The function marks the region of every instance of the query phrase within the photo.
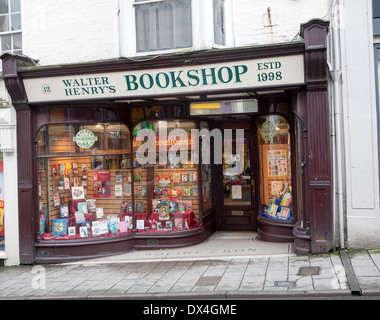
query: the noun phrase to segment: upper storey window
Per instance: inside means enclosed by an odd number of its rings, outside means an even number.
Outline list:
[[[20,54],[22,53],[21,12],[21,7],[20,0],[0,0],[0,33],[1,49],[1,53],[15,53]]]
[[[232,0],[127,0],[119,2],[119,18],[120,56],[128,56],[152,54],[158,54],[183,50],[198,50],[208,48],[234,45],[233,18],[233,7]]]
[[[192,37],[191,0],[161,1],[135,0],[136,30],[136,46],[137,52],[141,52],[192,47]]]

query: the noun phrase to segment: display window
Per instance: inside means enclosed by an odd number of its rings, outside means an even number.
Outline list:
[[[132,197],[130,190],[132,172],[131,168],[132,162],[130,156],[130,131],[124,124],[117,123],[105,124],[100,123],[75,125],[71,124],[54,124],[45,126],[39,129],[37,146],[38,186],[40,225],[39,235],[42,240],[60,240],[79,239],[111,236],[132,231],[132,226],[119,213],[124,210],[123,204],[131,201]]]
[[[213,199],[212,194],[213,188],[212,190],[213,185],[212,180],[212,168],[211,164],[203,163],[201,165],[201,184],[202,182],[201,188],[203,203],[203,211],[205,212],[212,209],[213,207]],[[203,129],[210,130],[209,124],[207,122],[203,121],[200,123],[200,127],[201,131]],[[209,137],[204,136],[206,137],[202,137],[202,139],[209,139]],[[205,143],[210,145],[210,141],[205,141]],[[206,150],[202,150],[202,152],[206,152]]]
[[[5,249],[5,236],[4,238],[5,233],[4,212],[4,180],[3,159],[3,153],[0,152],[0,251],[4,251]]]
[[[200,215],[200,198],[198,166],[192,157],[193,138],[190,131],[196,128],[195,122],[178,120],[172,121],[161,121],[156,120],[140,122],[133,130],[133,178],[134,186],[133,190],[136,224],[136,231],[153,233],[162,232],[176,232],[189,230],[199,227]],[[146,153],[140,153],[148,138],[153,140],[151,147]],[[210,172],[210,168],[206,168],[202,175]],[[139,139],[142,135],[147,136],[145,140]],[[151,157],[148,159],[142,160],[142,156]],[[131,214],[126,212],[125,217]]]
[[[281,220],[291,220],[293,215],[292,210],[292,201],[291,170],[290,138],[289,125],[285,118],[275,115],[259,117],[259,132],[258,137],[259,141],[261,172],[261,192],[262,216],[272,219]]]

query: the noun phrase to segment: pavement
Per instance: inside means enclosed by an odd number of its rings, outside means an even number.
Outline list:
[[[347,251],[343,250],[326,254],[297,255],[293,253],[292,244],[273,244],[255,240],[255,233],[217,233],[201,244],[179,249],[136,251],[115,256],[59,264],[25,265],[10,267],[0,267],[0,300],[107,300],[111,299],[126,300],[241,300],[264,299],[377,299],[380,295],[380,250]]]

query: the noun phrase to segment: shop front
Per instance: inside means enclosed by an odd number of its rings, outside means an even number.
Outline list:
[[[160,56],[142,61],[125,59],[49,67],[31,66],[27,58],[6,54],[2,56],[4,78],[17,112],[19,210],[21,263],[61,262],[114,254],[136,249],[173,248],[201,243],[217,230],[257,231],[259,241],[294,242],[295,253],[326,252],[332,248],[331,174],[329,132],[329,110],[327,101],[326,42],[327,22],[314,19],[300,28],[305,41],[272,46],[213,50]]]

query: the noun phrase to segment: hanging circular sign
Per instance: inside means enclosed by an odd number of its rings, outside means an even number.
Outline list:
[[[268,142],[269,141],[275,136],[277,132],[276,127],[273,122],[269,121],[267,121],[263,123],[260,130],[260,133],[264,141]]]
[[[77,145],[82,148],[89,148],[93,146],[94,144],[98,139],[99,138],[95,136],[93,132],[87,129],[79,130],[75,137],[73,137],[73,141],[76,142]]]

